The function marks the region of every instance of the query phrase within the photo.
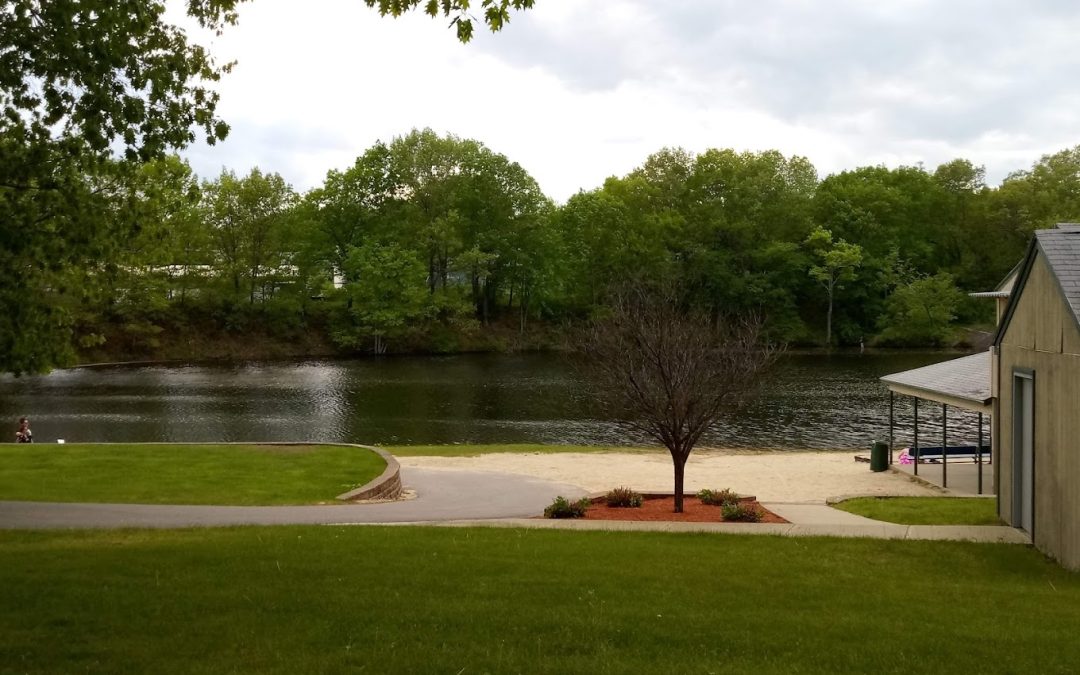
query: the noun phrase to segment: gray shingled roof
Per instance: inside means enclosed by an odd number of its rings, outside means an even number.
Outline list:
[[[926,392],[928,395],[936,393],[985,405],[991,400],[991,365],[989,351],[971,355],[881,377],[881,381],[888,385],[898,385]]]
[[[1056,229],[1040,230],[1035,232],[1039,247],[1042,252],[1051,271],[1058,281],[1076,320],[1080,324],[1080,224],[1061,223]]]

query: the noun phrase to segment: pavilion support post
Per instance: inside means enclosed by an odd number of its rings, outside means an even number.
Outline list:
[[[889,465],[893,464],[894,432],[894,392],[890,390],[889,393]]]
[[[943,403],[942,406],[942,487],[947,489],[947,447],[947,405]]]
[[[913,446],[914,454],[914,463],[913,467],[914,471],[914,475],[918,476],[919,462],[919,428],[918,405],[919,401],[918,397],[914,397],[914,442]]]
[[[982,458],[983,436],[983,412],[978,412],[978,430],[977,449],[976,453],[978,465],[977,486],[977,494],[981,495],[983,492],[983,465]]]

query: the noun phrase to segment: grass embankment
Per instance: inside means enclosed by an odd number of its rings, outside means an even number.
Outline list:
[[[385,469],[385,461],[377,454],[361,448],[334,446],[96,444],[51,444],[0,445],[0,500],[168,504],[274,505],[332,502],[337,495],[371,481]]]
[[[984,498],[921,497],[865,497],[846,500],[832,506],[851,513],[886,522],[914,525],[1002,525],[996,513],[996,500]]]
[[[640,453],[657,452],[661,448],[651,447],[634,447],[532,444],[451,444],[442,445],[381,446],[393,455],[401,457],[429,456],[448,457],[473,457],[485,454],[502,453],[524,454],[533,453],[545,454],[568,453]]]
[[[0,532],[0,671],[71,673],[84,671],[178,673],[205,672],[457,672],[604,673],[691,672],[742,673],[1073,672],[1080,659],[1080,576],[1064,571],[1028,547],[974,543],[486,529],[337,527],[277,527],[168,531]]]

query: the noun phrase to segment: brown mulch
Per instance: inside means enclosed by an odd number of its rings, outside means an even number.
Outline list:
[[[598,520],[649,521],[700,522],[722,522],[721,507],[702,504],[698,497],[684,497],[684,513],[674,513],[674,496],[667,497],[646,497],[642,506],[637,508],[615,507],[606,506],[602,498],[587,509],[585,519]],[[764,508],[756,500],[739,500],[744,504],[755,505],[763,515],[760,523],[785,523],[789,522]]]

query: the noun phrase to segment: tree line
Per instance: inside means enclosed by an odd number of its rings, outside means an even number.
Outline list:
[[[85,349],[107,340],[151,351],[165,333],[196,329],[205,334],[262,332],[284,339],[315,332],[341,352],[452,351],[487,346],[485,334],[531,335],[533,326],[549,334],[607,311],[612,293],[630,286],[668,285],[681,289],[686,304],[711,313],[763,315],[768,338],[788,344],[938,346],[955,343],[957,326],[992,322],[992,306],[968,299],[963,291],[992,289],[1019,259],[1033,230],[1075,217],[1080,203],[1080,147],[1048,156],[991,188],[982,169],[961,158],[935,168],[867,166],[820,178],[808,159],[766,152],[659,150],[630,173],[555,205],[521,166],[474,140],[422,130],[370,147],[347,170],[330,170],[323,184],[301,195],[279,175],[258,170],[201,180],[175,155],[141,165],[118,207],[138,215],[132,239],[93,265],[92,276],[106,282],[79,306],[75,337]]]
[[[211,144],[228,136],[228,123],[217,116],[217,84],[229,69],[164,17],[164,4],[137,2],[12,0],[0,16],[0,372],[37,372],[89,358],[173,356],[168,343],[187,340],[195,357],[214,341],[267,339],[340,351],[457,350],[543,343],[565,326],[609,311],[611,295],[628,286],[664,285],[680,289],[685,306],[714,315],[752,312],[764,318],[768,339],[798,344],[944,345],[955,340],[954,326],[990,321],[991,309],[969,301],[960,290],[990,288],[1013,266],[1034,229],[1079,218],[1080,149],[1065,149],[988,187],[982,168],[960,159],[935,168],[865,166],[822,178],[807,159],[768,152],[659,150],[633,171],[555,205],[520,165],[472,140],[419,131],[369,149],[347,170],[330,172],[322,186],[301,195],[273,172],[198,178],[174,155],[201,135]],[[474,28],[466,1],[362,0],[393,17],[416,9],[450,20],[459,40],[468,41]],[[237,0],[187,0],[188,15],[218,34],[237,21]],[[483,0],[477,24],[496,31],[533,0]]]

